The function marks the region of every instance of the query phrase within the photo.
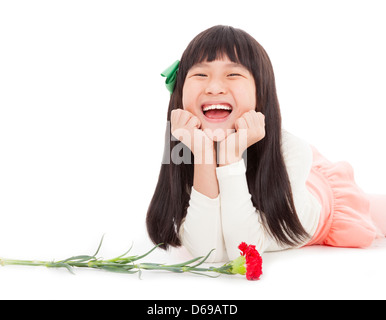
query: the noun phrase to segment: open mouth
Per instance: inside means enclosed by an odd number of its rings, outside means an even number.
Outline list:
[[[232,106],[230,104],[224,103],[225,104],[221,103],[222,104],[205,104],[201,107],[205,117],[211,120],[224,120],[231,114],[232,110]]]

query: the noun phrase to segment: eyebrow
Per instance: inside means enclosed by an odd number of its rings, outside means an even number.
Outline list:
[[[233,62],[232,62],[225,64],[225,67],[236,67],[248,70],[246,67],[241,64]],[[200,62],[202,63],[198,63],[192,66],[192,68],[206,67],[208,66],[210,62],[209,63],[207,62]]]

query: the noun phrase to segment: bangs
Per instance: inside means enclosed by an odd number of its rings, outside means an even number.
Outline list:
[[[192,41],[186,49],[181,59],[181,63],[180,68],[183,74],[186,74],[191,67],[198,63],[206,62],[210,62],[228,57],[232,62],[241,64],[250,71],[252,71],[251,64],[253,57],[252,51],[250,45],[252,37],[244,31],[228,26],[215,26],[201,33],[194,39]]]

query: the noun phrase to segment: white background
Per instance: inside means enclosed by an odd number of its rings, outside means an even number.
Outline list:
[[[385,1],[366,0],[360,1],[255,1],[95,1],[0,1],[0,257],[24,259],[61,259],[72,255],[93,253],[103,233],[107,236],[101,254],[106,258],[121,254],[134,241],[133,253],[139,254],[151,248],[144,225],[146,211],[157,181],[162,155],[167,106],[169,95],[159,74],[180,56],[191,39],[200,32],[216,24],[225,24],[243,29],[256,38],[268,52],[274,66],[284,128],[315,145],[328,158],[334,161],[348,160],[355,169],[357,183],[367,192],[386,193],[386,155],[385,146],[386,85]],[[188,298],[192,299],[265,298],[328,298],[385,297],[386,275],[386,247],[376,247],[366,250],[312,248],[265,255],[265,275],[261,281],[251,283],[237,277],[211,279],[188,275],[169,275],[145,272],[142,278],[82,270],[74,277],[64,271],[17,267],[0,268],[0,298],[75,299],[90,298],[147,299]],[[166,253],[160,251],[149,257],[147,262],[165,262],[188,257],[184,251]]]

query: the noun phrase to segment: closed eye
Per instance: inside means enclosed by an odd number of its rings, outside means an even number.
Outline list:
[[[207,75],[206,74],[198,73],[199,74],[195,74],[194,76],[199,77],[207,77]]]
[[[240,74],[236,73],[232,73],[227,75],[229,76],[227,77],[232,77],[243,76]]]

